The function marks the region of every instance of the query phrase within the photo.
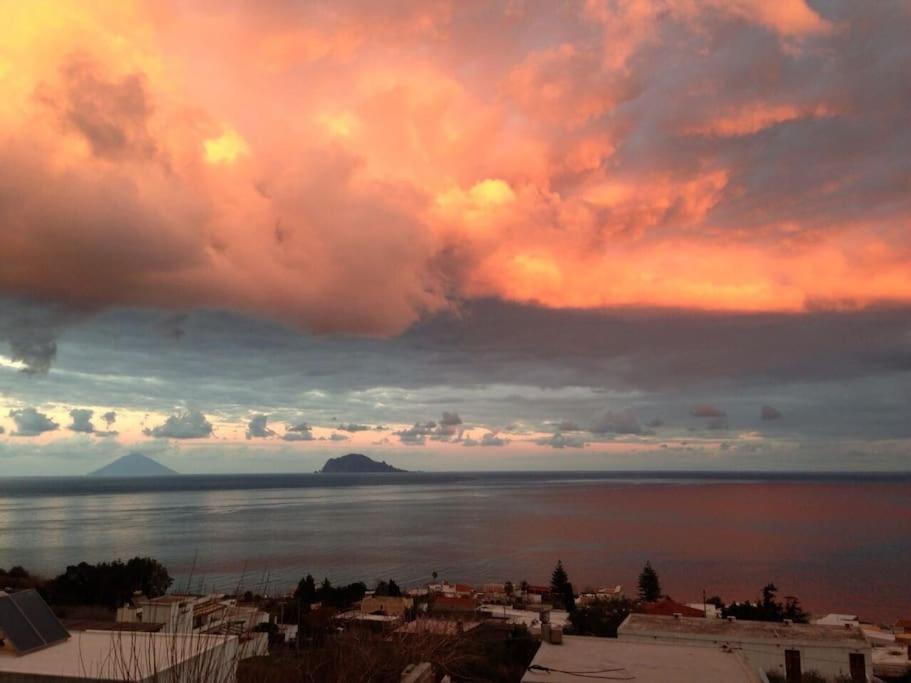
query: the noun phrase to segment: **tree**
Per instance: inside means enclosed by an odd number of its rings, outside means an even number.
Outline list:
[[[146,557],[135,557],[125,563],[120,560],[93,565],[83,562],[77,565],[68,565],[66,572],[48,583],[46,590],[49,601],[61,605],[105,605],[109,607],[117,607],[129,601],[137,591],[151,598],[165,594],[173,581],[169,575],[167,569],[156,560]]]
[[[301,579],[295,592],[295,598],[302,604],[308,605],[316,601],[317,591],[315,581],[312,575],[308,574],[307,576]]]
[[[630,613],[632,605],[630,601],[623,599],[598,602],[594,604],[578,608],[569,614],[569,619],[575,634],[617,638],[617,629]]]
[[[571,582],[567,582],[565,585],[561,596],[564,609],[568,612],[571,613],[575,611],[575,605],[574,590]]]
[[[504,585],[504,592],[507,596],[511,597],[514,592],[514,587],[511,581],[506,581]]]
[[[568,576],[560,560],[559,559],[552,573],[550,589],[553,597],[558,598],[563,596],[568,580]]]
[[[724,616],[733,616],[739,619],[746,620],[774,622],[778,622],[789,619],[797,623],[804,623],[808,622],[808,616],[801,607],[798,598],[791,596],[787,596],[784,603],[777,600],[777,588],[772,582],[761,588],[761,599],[754,603],[747,601],[741,603],[733,602],[724,608],[723,612]]]
[[[435,583],[438,577],[438,573],[435,569],[433,572],[432,570],[432,578]]]
[[[390,579],[388,582],[384,581],[379,581],[374,591],[375,595],[380,596],[401,597],[401,589],[394,580]]]
[[[652,567],[649,560],[647,561],[638,579],[638,589],[640,601],[649,602],[656,602],[661,596],[661,591],[660,582],[657,573]]]

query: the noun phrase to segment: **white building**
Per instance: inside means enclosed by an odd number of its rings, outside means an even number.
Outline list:
[[[789,681],[800,680],[800,674],[812,671],[830,680],[842,678],[861,683],[872,680],[872,647],[859,628],[835,628],[819,625],[659,616],[631,614],[618,629],[619,640],[627,642],[674,644],[723,650],[741,653],[748,664],[758,670],[773,672]]]
[[[583,591],[578,597],[576,601],[577,605],[584,606],[618,600],[622,600],[624,596],[621,585],[618,584],[612,588],[601,588],[595,591]]]
[[[179,683],[204,680],[213,683],[235,683],[237,675],[238,638],[231,636],[137,632],[83,631],[74,633],[68,639],[25,654],[18,653],[8,646],[0,647],[0,683],[23,683],[55,681],[62,683],[94,681],[128,681],[140,683]]]
[[[546,621],[554,626],[565,627],[569,619],[568,611],[560,610],[524,610],[496,604],[482,604],[479,609],[483,616],[493,619],[502,620],[508,623],[526,626],[533,635],[540,634],[542,621]]]
[[[616,639],[575,636],[565,636],[560,644],[542,643],[522,681],[528,683],[562,682],[569,683],[595,679],[612,680],[629,680],[642,683],[759,683],[761,679],[739,653],[688,646],[629,642]]]
[[[268,654],[268,633],[256,631],[257,625],[269,622],[269,615],[254,606],[237,604],[235,599],[226,598],[222,595],[195,596],[178,594],[171,594],[153,598],[139,597],[134,599],[134,605],[121,607],[117,611],[117,622],[124,623],[162,624],[160,633],[224,635],[238,636],[241,658]]]

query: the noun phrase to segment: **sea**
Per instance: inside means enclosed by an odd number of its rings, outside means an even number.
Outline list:
[[[0,567],[20,566],[49,577],[76,563],[151,555],[166,565],[175,580],[172,590],[283,594],[307,573],[339,583],[393,579],[405,587],[429,582],[433,571],[446,580],[474,583],[508,580],[546,585],[556,561],[561,559],[576,589],[621,586],[634,595],[636,578],[646,560],[657,570],[664,592],[680,602],[698,603],[715,594],[727,601],[757,598],[762,587],[774,581],[780,596],[795,596],[813,614],[848,613],[883,624],[911,614],[911,474],[808,474],[653,472],[504,472],[468,473],[200,475],[134,479],[60,478],[0,478]]]

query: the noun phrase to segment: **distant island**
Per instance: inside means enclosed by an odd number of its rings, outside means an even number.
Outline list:
[[[175,471],[140,453],[130,453],[119,458],[111,463],[88,474],[89,477],[146,477],[179,475]]]
[[[328,459],[319,473],[395,473],[406,472],[406,470],[396,468],[386,463],[385,461],[381,462],[376,461],[362,454],[356,453],[350,453],[343,456]]]

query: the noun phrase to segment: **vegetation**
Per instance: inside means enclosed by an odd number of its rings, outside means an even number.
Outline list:
[[[129,601],[135,593],[140,592],[147,597],[154,598],[165,594],[173,581],[165,567],[157,561],[148,557],[134,557],[125,563],[120,560],[95,564],[82,563],[68,566],[65,572],[46,584],[43,589],[50,603],[61,605],[102,605],[115,608]]]
[[[653,569],[649,561],[647,561],[638,579],[638,591],[640,600],[644,602],[654,602],[660,599],[662,593],[659,578],[657,572]]]
[[[329,579],[325,578],[319,588],[316,587],[315,581],[312,576],[308,574],[299,583],[294,595],[297,602],[305,612],[310,604],[319,602],[324,605],[339,608],[344,608],[362,599],[366,591],[366,585],[362,582],[357,582],[342,586],[333,587]],[[390,583],[397,592],[399,587],[392,580]]]
[[[608,600],[577,608],[569,615],[569,620],[572,625],[574,634],[616,638],[618,628],[631,611],[633,606],[631,601],[625,599],[621,600]]]
[[[788,595],[783,602],[776,599],[777,593],[777,588],[773,583],[769,583],[761,590],[762,598],[756,602],[745,601],[740,603],[734,602],[723,608],[723,615],[746,620],[779,622],[789,619],[797,623],[804,623],[808,622],[808,616],[801,607],[798,598]],[[719,597],[716,602],[721,602]]]
[[[390,579],[388,582],[384,581],[380,581],[377,585],[374,591],[375,595],[380,596],[401,597],[402,593],[400,588],[394,580]]]
[[[0,567],[0,590],[7,588],[11,588],[17,590],[32,588],[37,588],[44,584],[44,580],[39,577],[31,575],[27,570],[20,566],[14,566],[7,571]]]
[[[290,650],[283,653],[273,653],[269,658],[253,658],[239,662],[238,683],[386,683],[398,683],[406,665],[418,662],[430,662],[437,676],[447,674],[456,681],[492,681],[519,682],[539,645],[524,628],[516,628],[510,632],[480,635],[473,632],[454,636],[418,635],[391,639],[386,635],[356,630],[334,635],[313,646],[297,651]]]
[[[551,576],[551,596],[554,603],[562,606],[567,611],[572,613],[575,609],[575,603],[573,585],[568,581],[568,576],[561,562],[559,559]]]

